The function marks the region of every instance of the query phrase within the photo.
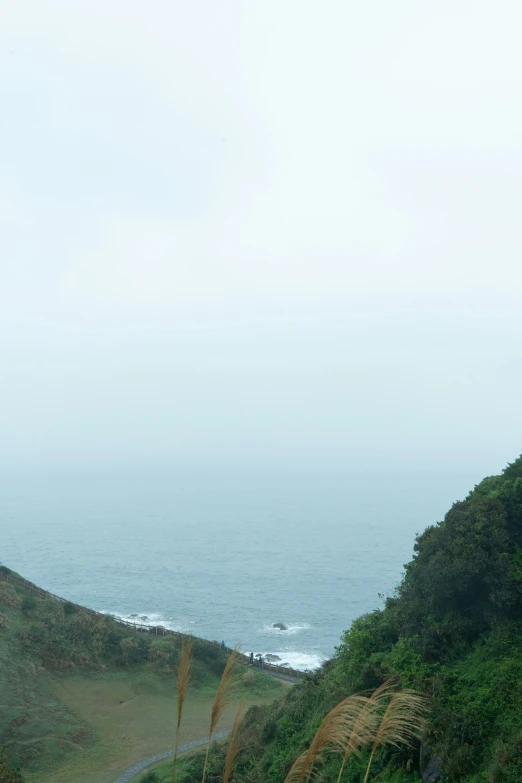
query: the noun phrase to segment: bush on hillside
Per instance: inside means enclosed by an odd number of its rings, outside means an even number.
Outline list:
[[[55,626],[63,623],[64,617],[63,604],[59,601],[51,597],[47,597],[37,601],[35,607],[36,611],[36,615],[39,619]]]
[[[423,656],[436,658],[452,647],[456,639],[470,643],[490,626],[492,618],[500,613],[509,613],[516,601],[519,591],[516,577],[510,562],[510,545],[506,510],[498,499],[474,495],[464,501],[454,505],[441,524],[428,528],[417,540],[415,546],[416,558],[407,566],[405,578],[398,591],[399,603],[394,603],[396,628],[400,635],[418,635],[423,645]]]
[[[70,669],[75,666],[98,669],[106,664],[108,658],[116,660],[121,654],[119,643],[125,632],[111,618],[95,615],[83,610],[71,615],[65,615],[62,603],[52,598],[48,598],[37,602],[36,611],[31,613],[32,623],[23,627],[20,633],[23,643],[30,646],[46,668],[56,670]]]
[[[149,661],[156,666],[162,671],[166,673],[170,673],[176,671],[179,662],[180,654],[180,649],[173,639],[165,638],[167,639],[155,640],[151,642],[148,654]]]
[[[224,654],[219,646],[218,646],[193,637],[193,654],[194,660],[204,664],[214,675],[221,677],[229,655]]]
[[[0,603],[7,607],[16,609],[20,609],[22,606],[22,600],[11,585],[4,582],[0,582]]]
[[[152,771],[151,771],[147,773],[146,772],[145,776],[140,779],[140,783],[160,783],[160,780],[156,772]]]
[[[33,595],[29,594],[24,596],[22,600],[22,612],[28,613],[32,611],[36,607],[37,603],[37,599]]]
[[[0,751],[0,783],[24,783],[24,780],[19,770],[15,770],[9,763],[5,754]]]
[[[120,648],[123,662],[126,666],[130,666],[146,662],[148,657],[149,647],[148,640],[137,636],[137,634],[133,637],[126,637],[120,640]]]
[[[4,613],[0,612],[0,630],[6,630],[9,628],[10,622],[8,617]]]

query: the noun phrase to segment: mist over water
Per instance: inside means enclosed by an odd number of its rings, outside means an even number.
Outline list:
[[[297,668],[314,668],[332,654],[344,631],[356,617],[381,605],[379,594],[389,594],[400,580],[404,563],[411,558],[415,534],[441,518],[454,500],[464,497],[480,476],[374,475],[348,475],[200,474],[178,471],[166,475],[70,479],[4,479],[0,485],[0,558],[5,564],[50,591],[91,608],[175,629],[242,647],[245,652],[279,655],[281,661]],[[273,628],[276,622],[287,624],[287,632]]]
[[[522,201],[520,3],[443,3],[249,2],[156,3],[153,15],[146,4],[121,0],[66,3],[32,1],[4,4],[0,32],[0,79],[3,101],[0,194],[0,370],[0,559],[47,589],[103,611],[140,616],[302,665],[314,665],[332,653],[344,629],[393,589],[412,553],[414,534],[437,520],[483,476],[498,471],[521,451],[522,237],[518,204]],[[284,633],[273,631],[275,621],[290,626]]]

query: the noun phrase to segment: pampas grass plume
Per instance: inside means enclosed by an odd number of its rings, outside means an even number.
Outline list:
[[[202,783],[204,783],[205,779],[212,736],[214,734],[216,727],[223,712],[229,701],[230,691],[233,684],[233,666],[236,661],[239,649],[239,644],[232,652],[229,657],[221,678],[212,709],[209,730],[209,735],[207,745],[206,754],[202,778]]]
[[[319,763],[322,757],[321,753],[334,751],[343,752],[347,743],[354,733],[354,728],[368,701],[367,697],[359,695],[354,695],[345,699],[330,711],[320,725],[307,751],[297,758],[285,779],[285,783],[300,783],[304,780],[309,781],[314,771],[314,767]],[[358,731],[359,743],[368,742],[369,731],[360,721]],[[354,740],[354,750],[359,746]]]
[[[411,746],[421,733],[424,726],[428,703],[426,698],[421,694],[412,690],[404,690],[393,693],[378,728],[372,747],[364,781],[367,782],[374,755],[378,747],[382,745],[390,745],[398,747],[402,745]]]
[[[179,735],[184,703],[190,679],[190,673],[192,662],[192,640],[183,636],[180,663],[178,668],[177,683],[178,702],[177,705],[177,721],[175,747],[174,754],[172,774],[172,783],[175,783],[175,774],[179,742]]]
[[[229,783],[230,778],[235,761],[236,758],[240,750],[239,735],[239,730],[246,708],[245,702],[241,702],[238,708],[235,718],[227,751],[224,769],[223,783]]]

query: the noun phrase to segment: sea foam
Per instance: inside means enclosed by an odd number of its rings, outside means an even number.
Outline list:
[[[123,614],[115,612],[103,611],[102,614],[106,614],[115,617],[116,619],[139,625],[153,627],[162,627],[166,629],[180,633],[193,633],[194,629],[194,621],[180,620],[176,618],[166,618],[160,614],[152,612],[138,612],[130,614]]]
[[[271,650],[269,651],[260,651],[253,654],[256,655],[260,654],[264,656],[268,654],[279,656],[280,660],[270,662],[280,666],[285,666],[299,671],[312,670],[319,668],[326,659],[318,653],[309,651],[289,650]]]

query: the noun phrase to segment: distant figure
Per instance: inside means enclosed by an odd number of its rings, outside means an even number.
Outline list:
[[[254,654],[255,653],[251,652],[249,661],[250,665],[253,665],[254,663]]]
[[[223,640],[221,643],[221,647],[224,651],[225,647],[225,643]]]

